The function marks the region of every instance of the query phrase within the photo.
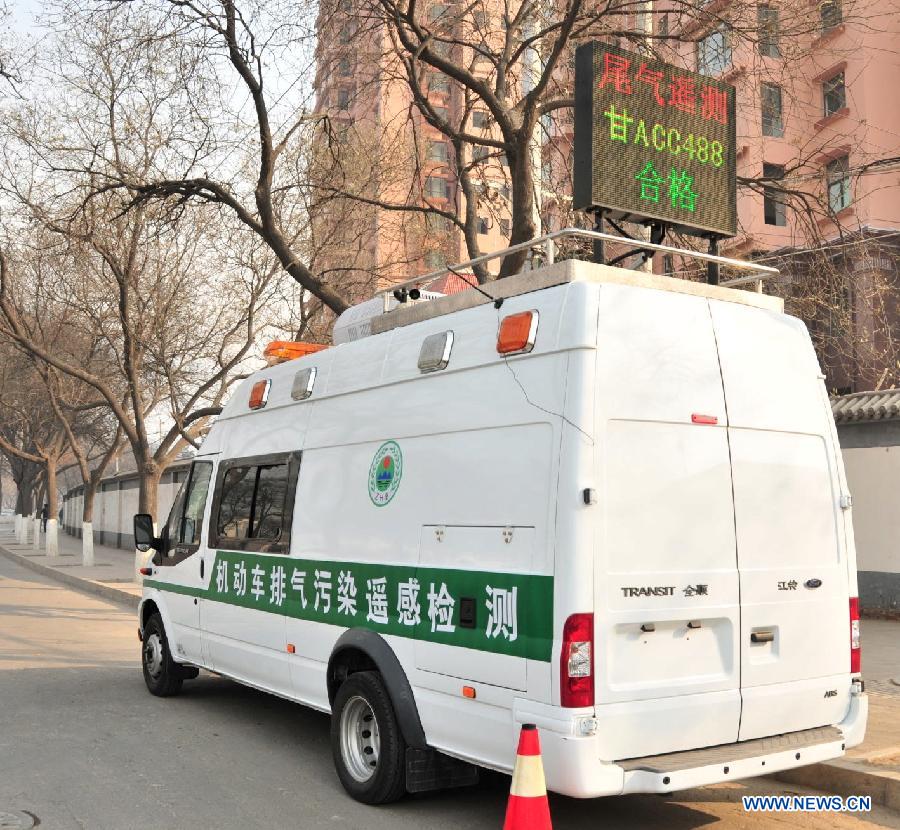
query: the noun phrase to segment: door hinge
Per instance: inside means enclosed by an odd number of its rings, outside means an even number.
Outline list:
[[[846,493],[841,495],[840,500],[840,505],[841,509],[846,510],[850,509],[852,506],[852,494]]]

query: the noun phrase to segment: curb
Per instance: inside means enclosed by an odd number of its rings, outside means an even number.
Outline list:
[[[841,759],[783,771],[772,775],[776,779],[783,782],[797,784],[817,790],[845,797],[859,795],[871,797],[873,804],[880,805],[892,810],[900,811],[900,774],[887,771],[879,771],[864,762]]]
[[[86,593],[92,594],[119,603],[127,605],[136,610],[139,605],[141,597],[114,587],[66,573],[44,564],[35,562],[28,558],[8,550],[0,544],[0,554],[14,562],[26,568]]]

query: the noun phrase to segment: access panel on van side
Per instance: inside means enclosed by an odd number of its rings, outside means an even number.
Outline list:
[[[417,669],[524,692],[527,687],[526,659],[549,659],[552,645],[552,577],[530,573],[535,543],[534,527],[508,526],[479,527],[432,525],[422,527],[418,579],[427,602],[429,624],[416,639],[415,662]]]

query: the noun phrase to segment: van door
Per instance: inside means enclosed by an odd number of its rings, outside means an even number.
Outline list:
[[[737,741],[740,712],[738,634],[741,626],[725,404],[711,319],[705,298],[606,284],[601,289],[597,354],[598,476],[601,486],[595,585],[596,709],[603,758],[612,760],[653,755]]]
[[[720,302],[711,302],[729,417],[742,617],[740,636],[742,691],[741,741],[839,722],[849,703],[849,597],[846,555],[838,530],[840,495],[827,398],[816,356],[803,324],[786,315]]]
[[[199,601],[197,597],[206,584],[202,570],[202,555],[197,555],[201,545],[213,464],[212,460],[196,460],[192,465],[187,480],[177,494],[161,536],[166,550],[155,559],[164,575],[166,583],[179,586],[184,591],[166,591],[166,604],[173,627],[174,647],[179,657],[191,662],[204,663],[204,655],[202,650]]]
[[[285,634],[285,612],[291,586],[290,531],[299,461],[298,452],[222,460],[217,471],[215,493],[211,510],[209,546],[216,556],[208,574],[209,586],[202,603],[202,622],[205,643],[213,670],[280,694],[289,695],[292,690]]]

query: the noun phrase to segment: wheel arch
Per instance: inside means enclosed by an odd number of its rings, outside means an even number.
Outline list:
[[[172,625],[164,599],[160,593],[154,589],[151,593],[143,597],[138,608],[138,612],[140,629],[142,633],[148,621],[153,613],[158,613],[162,620],[167,636],[171,638],[172,634]]]
[[[364,629],[349,629],[343,633],[336,643],[330,656],[326,675],[329,705],[333,706],[338,689],[347,676],[355,671],[376,670],[381,674],[397,716],[406,743],[412,748],[423,749],[428,747],[410,683],[397,656],[383,637],[375,632]]]

